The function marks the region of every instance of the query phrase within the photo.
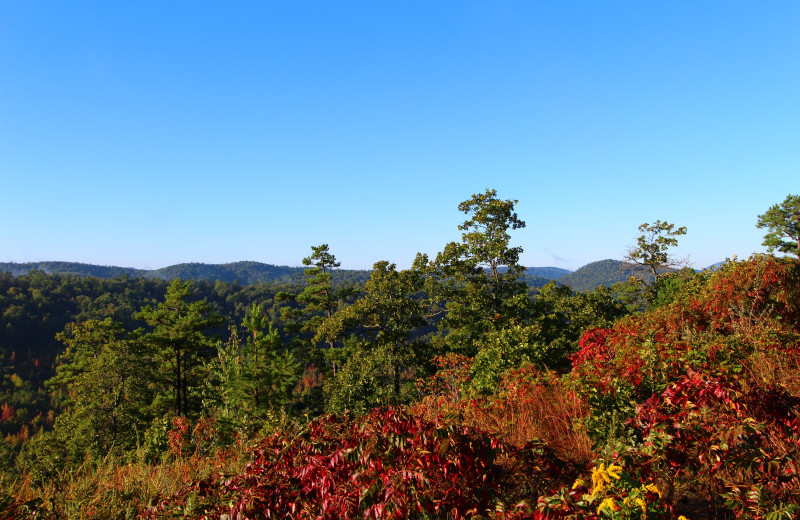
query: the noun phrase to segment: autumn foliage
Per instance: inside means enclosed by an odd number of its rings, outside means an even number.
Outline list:
[[[796,261],[760,256],[745,262],[733,262],[687,289],[673,304],[620,320],[610,329],[588,331],[581,340],[581,348],[573,357],[573,375],[593,409],[590,427],[595,440],[614,446],[632,470],[661,484],[667,503],[678,507],[680,500],[701,503],[709,510],[722,510],[741,518],[790,518],[800,512],[800,428],[800,397],[797,376],[800,341],[800,266]]]
[[[200,498],[211,503],[226,504],[206,511],[210,516],[226,515],[230,518],[313,518],[323,519],[444,517],[460,519],[514,507],[502,501],[508,489],[516,489],[520,499],[537,497],[563,474],[560,461],[545,447],[531,445],[515,447],[473,428],[432,422],[410,415],[398,409],[375,410],[364,416],[330,415],[313,421],[298,434],[275,433],[252,451],[252,461],[243,473],[230,479],[199,482],[195,486]],[[174,510],[174,504],[168,501],[149,511],[148,516],[157,517]]]
[[[147,518],[289,518],[348,519],[421,518],[565,519],[569,518],[688,519],[730,518],[787,519],[800,516],[800,261],[758,256],[686,279],[672,302],[618,320],[611,327],[586,330],[570,358],[571,370],[560,374],[531,364],[504,371],[490,394],[472,388],[473,358],[454,354],[435,358],[436,374],[418,380],[418,399],[412,406],[376,409],[362,415],[327,415],[278,429],[246,450],[247,466],[209,465],[215,468],[232,467],[232,472],[215,470],[189,480],[179,489],[142,504],[139,514]],[[167,436],[173,461],[195,460],[213,450],[214,424],[177,418]]]

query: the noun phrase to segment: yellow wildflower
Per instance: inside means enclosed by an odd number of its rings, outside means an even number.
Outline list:
[[[638,504],[644,513],[646,513],[647,507],[645,500],[639,497],[638,496],[635,500],[636,504]]]
[[[619,479],[622,467],[618,465],[612,464],[607,467],[606,468],[605,463],[600,463],[597,467],[592,469],[592,496],[596,496],[602,492],[612,483],[612,479]]]
[[[592,493],[596,495],[606,488],[606,484],[611,482],[610,478],[607,473],[604,463],[600,463],[597,467],[592,469],[592,480],[593,488]]]
[[[613,512],[617,509],[617,507],[613,499],[609,497],[603,500],[600,504],[597,509],[597,514],[601,514],[602,510],[609,509]]]
[[[657,486],[653,483],[649,483],[645,486],[645,490],[656,494],[660,497],[662,497],[661,493]],[[685,519],[683,520],[689,520],[687,519],[683,518]]]
[[[578,478],[574,483],[571,489],[573,489],[573,490],[581,486],[585,485],[585,481],[581,478]]]
[[[689,520],[688,518],[682,515],[681,514],[678,518],[678,520]]]

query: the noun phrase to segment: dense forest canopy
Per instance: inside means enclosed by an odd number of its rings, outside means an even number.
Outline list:
[[[791,518],[800,512],[800,288],[796,196],[758,216],[758,225],[768,229],[764,245],[787,256],[757,255],[700,272],[682,267],[670,254],[687,229],[659,220],[639,226],[640,235],[626,262],[602,260],[571,274],[552,268],[544,274],[563,282],[536,283],[519,261],[522,247],[514,244],[513,231],[525,226],[515,205],[488,188],[461,203],[460,236],[434,255],[419,254],[408,270],[380,260],[368,271],[344,271],[329,244],[313,245],[301,268],[281,268],[250,262],[214,266],[186,264],[158,274],[52,265],[52,269],[75,269],[74,274],[49,274],[41,270],[0,274],[0,471],[0,507],[6,517],[123,518],[221,517],[408,518]],[[592,286],[597,278],[614,282]]]

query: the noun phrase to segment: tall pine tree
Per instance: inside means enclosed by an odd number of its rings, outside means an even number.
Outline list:
[[[296,301],[298,305],[285,307],[282,313],[283,319],[287,321],[287,331],[296,333],[303,338],[298,346],[304,361],[319,364],[323,357],[316,347],[313,339],[323,321],[331,318],[338,309],[340,301],[350,295],[352,291],[346,289],[336,290],[333,285],[331,270],[341,265],[330,251],[328,244],[312,247],[313,254],[303,259],[303,265],[308,266],[304,271],[308,285],[301,293],[296,295],[281,293],[276,298],[286,301]],[[334,377],[337,370],[337,364],[335,352],[336,344],[334,339],[327,339],[327,356],[331,363]]]
[[[161,395],[163,404],[177,414],[183,416],[196,414],[201,406],[198,391],[202,383],[201,368],[204,361],[210,358],[215,348],[215,341],[204,333],[209,329],[220,326],[224,319],[205,301],[190,301],[195,291],[192,284],[175,279],[168,288],[164,302],[159,303],[157,307],[146,306],[135,316],[139,319],[144,320],[153,330],[145,336],[145,341],[150,345],[154,361],[159,369],[161,381],[168,391]]]

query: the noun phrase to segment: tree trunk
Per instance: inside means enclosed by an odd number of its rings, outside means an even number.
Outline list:
[[[179,415],[183,415],[183,409],[181,397],[182,397],[181,390],[182,385],[181,376],[181,353],[179,347],[175,346],[174,349],[176,362],[175,365],[175,381],[174,383],[175,387],[176,411]]]

